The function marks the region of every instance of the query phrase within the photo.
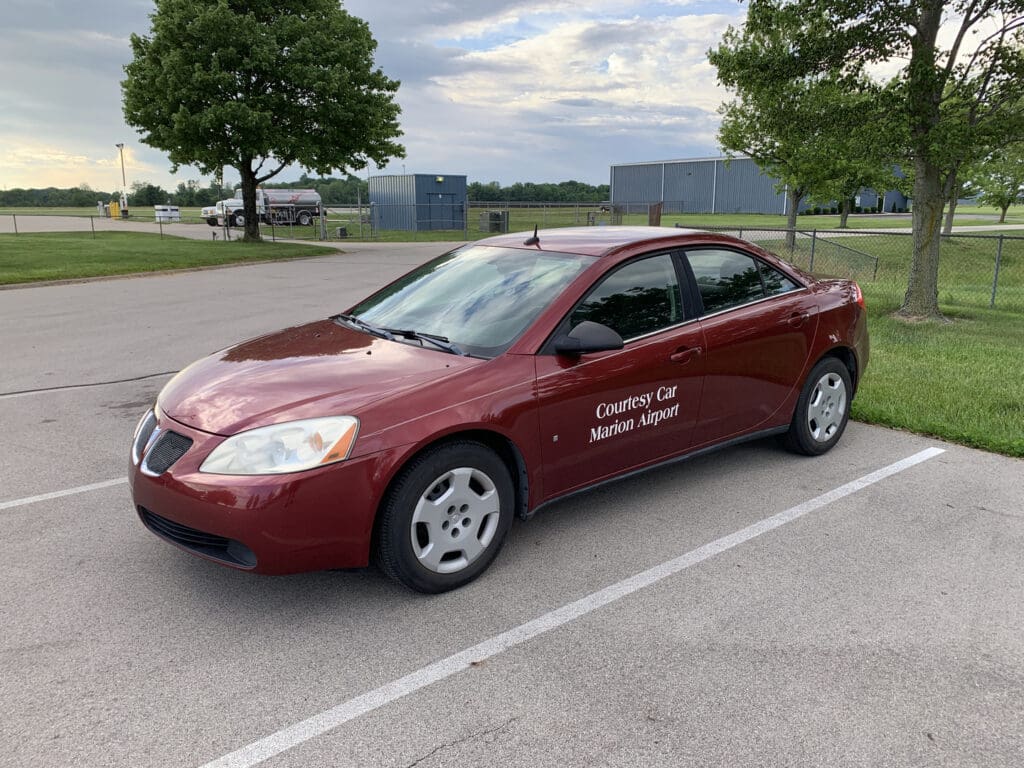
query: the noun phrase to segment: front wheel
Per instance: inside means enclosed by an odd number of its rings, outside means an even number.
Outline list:
[[[414,590],[427,593],[439,593],[459,587],[473,580],[488,568],[500,550],[513,518],[514,490],[509,469],[496,454],[482,444],[466,441],[437,446],[416,459],[402,471],[381,507],[377,559],[384,573]]]
[[[795,410],[789,430],[783,437],[785,447],[794,452],[806,455],[820,455],[831,449],[839,440],[848,422],[852,395],[851,374],[843,362],[833,357],[826,357],[819,361],[811,371],[806,380]]]
[[[207,217],[206,221],[210,227],[215,227],[218,225],[218,221],[216,217]]]

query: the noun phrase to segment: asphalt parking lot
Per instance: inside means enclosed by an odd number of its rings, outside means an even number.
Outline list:
[[[313,259],[168,275],[0,291],[0,766],[592,766],[1021,766],[1024,757],[1024,462],[898,432],[853,423],[836,449],[817,460],[789,455],[770,441],[756,442],[644,474],[552,505],[513,529],[494,567],[470,586],[435,598],[411,594],[372,570],[262,578],[236,572],[185,555],[149,534],[134,516],[124,481],[132,427],[173,371],[219,347],[262,332],[329,315],[443,248],[430,244],[367,244]]]

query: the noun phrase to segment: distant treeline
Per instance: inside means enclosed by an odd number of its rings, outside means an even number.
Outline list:
[[[549,202],[601,202],[609,199],[610,193],[609,185],[592,185],[572,180],[558,183],[515,183],[510,186],[501,186],[496,180],[488,183],[473,182],[468,185],[468,198],[472,201],[480,201],[493,202],[497,201],[526,202],[538,201]]]
[[[536,184],[518,182],[509,186],[501,186],[496,180],[485,184],[475,181],[468,185],[468,200],[487,202],[505,201],[516,202],[532,201],[555,202],[599,202],[609,199],[609,185],[595,186],[575,181]],[[215,181],[204,187],[194,180],[178,183],[174,192],[149,183],[135,181],[128,196],[129,205],[138,207],[169,204],[185,207],[199,207],[211,205],[232,195],[232,189],[222,188]],[[94,190],[85,185],[74,188],[64,189],[53,188],[0,190],[0,207],[92,207],[99,201],[108,202],[120,193]],[[317,190],[326,205],[367,203],[368,197],[366,180],[350,175],[344,178],[323,177],[313,178],[304,174],[295,182],[265,184],[266,188],[311,188]]]

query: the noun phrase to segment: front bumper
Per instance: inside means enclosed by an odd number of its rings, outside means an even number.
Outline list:
[[[384,451],[301,473],[261,476],[230,476],[199,473],[199,465],[225,437],[194,430],[158,413],[159,430],[171,430],[193,441],[189,449],[160,475],[143,469],[133,456],[128,476],[135,509],[148,529],[165,540],[193,554],[232,567],[267,574],[280,574],[336,568],[360,567],[368,564],[371,534],[378,503],[386,485],[392,452]]]

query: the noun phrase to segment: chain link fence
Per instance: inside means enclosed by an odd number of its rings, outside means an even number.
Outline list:
[[[443,208],[427,205],[393,207],[373,205],[328,206],[314,226],[262,225],[266,239],[330,241],[340,243],[350,240],[400,241],[469,241],[499,233],[574,226],[648,225],[650,206],[624,206],[607,203],[498,203],[468,202]],[[914,240],[910,231],[853,228],[840,230],[708,226],[689,217],[685,226],[732,234],[755,243],[817,276],[852,277],[871,289],[871,294],[900,302],[907,287]],[[959,306],[1024,312],[1024,234],[991,232],[942,236],[938,297],[942,306]],[[241,235],[241,228],[209,227],[204,223],[168,225],[132,216],[132,229],[216,239],[235,239]],[[100,229],[121,229],[127,222],[84,216],[51,216],[49,230],[95,232]],[[0,233],[25,231],[29,217],[6,215],[0,217]],[[671,211],[662,208],[662,224],[684,226],[675,221]],[[406,228],[389,230],[387,223],[402,220]]]
[[[912,233],[878,230],[851,229],[843,230],[804,230],[704,227],[708,230],[729,233],[753,242],[817,276],[849,277],[871,288],[872,293],[895,302],[901,301],[906,290],[913,251]],[[954,234],[941,237],[939,277],[939,302],[944,306],[1000,309],[1015,312],[1024,312],[1024,237],[1002,233]]]

